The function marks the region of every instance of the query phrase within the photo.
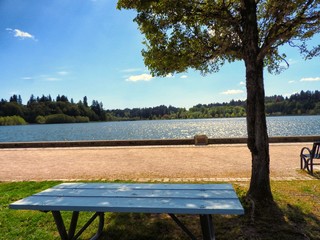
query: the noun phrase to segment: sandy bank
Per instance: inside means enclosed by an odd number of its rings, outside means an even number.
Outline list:
[[[45,180],[99,180],[103,179],[110,180],[120,180],[151,181],[155,180],[166,181],[185,181],[194,179],[205,180],[226,180],[230,178],[244,180],[250,178],[251,164],[250,152],[245,144],[227,145],[189,146],[116,147],[102,147],[60,148],[0,149],[0,181]],[[270,169],[272,179],[310,178],[309,176],[300,172],[300,161],[299,156],[302,146],[312,147],[312,143],[278,143],[270,145],[270,154],[271,160]]]

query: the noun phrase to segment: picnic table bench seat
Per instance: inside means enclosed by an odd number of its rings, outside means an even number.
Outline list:
[[[196,239],[188,229],[176,216],[176,214],[196,214],[200,216],[200,223],[204,240],[211,240],[215,239],[211,214],[233,214],[240,215],[244,213],[243,208],[231,184],[145,184],[123,183],[64,183],[43,191],[10,204],[10,209],[19,209],[38,210],[52,213],[59,232],[61,239],[65,240],[70,239],[77,239],[89,225],[93,222],[95,218],[99,218],[99,226],[97,232],[92,239],[98,239],[102,232],[104,223],[104,212],[150,213],[165,213],[170,215],[171,217],[191,239]],[[94,212],[93,216],[83,227],[78,233],[75,233],[79,212]],[[67,231],[61,216],[61,211],[73,211],[70,227]]]
[[[305,169],[310,173],[313,175],[314,169],[314,165],[320,165],[320,141],[317,141],[313,143],[313,146],[310,150],[308,147],[304,147],[301,149],[300,156],[300,168],[304,170]]]

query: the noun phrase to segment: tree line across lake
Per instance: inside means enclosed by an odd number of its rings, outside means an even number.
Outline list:
[[[23,104],[20,95],[12,95],[9,100],[1,99],[0,104],[0,125],[12,125],[32,123],[44,124],[45,123],[72,123],[96,121],[112,121],[135,120],[175,119],[221,118],[232,117],[246,117],[246,101],[240,100],[221,103],[203,104],[199,104],[194,106],[189,109],[163,105],[154,107],[142,108],[105,110],[102,103],[94,99],[90,106],[86,96],[80,101],[76,103],[71,98],[70,102],[66,95],[58,95],[55,100],[50,96],[36,97],[32,94],[26,105]],[[268,116],[291,115],[316,115],[320,114],[320,91],[304,91],[294,94],[289,97],[284,97],[280,95],[276,95],[265,98],[266,113]]]

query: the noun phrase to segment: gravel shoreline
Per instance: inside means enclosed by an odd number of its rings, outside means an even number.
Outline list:
[[[246,181],[250,180],[251,162],[251,156],[246,144],[225,144],[221,145],[193,146],[175,146],[99,147],[58,148],[0,149],[0,181],[28,181],[61,180],[65,181],[88,180],[155,181],[184,181]],[[311,147],[313,143],[279,143],[270,145],[270,175],[273,180],[313,179],[300,170],[300,160],[299,156],[301,148],[305,146]]]

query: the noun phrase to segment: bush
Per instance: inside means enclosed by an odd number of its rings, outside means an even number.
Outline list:
[[[50,115],[46,116],[46,121],[44,122],[48,124],[61,123],[75,123],[75,118],[64,114],[52,114],[54,115]]]
[[[89,122],[89,117],[81,116],[76,116],[75,118],[75,122],[78,123],[82,123]]]
[[[47,123],[46,122],[46,118],[44,116],[40,116],[40,115],[36,117],[36,123],[41,124]]]
[[[77,116],[75,117],[64,114],[52,114],[54,115],[49,115],[45,117],[45,123],[49,124],[60,123],[78,123],[89,122],[89,118],[87,117],[81,116]],[[37,123],[41,123],[42,122],[38,122],[38,120],[42,121],[42,116],[38,116],[37,118]]]
[[[26,125],[27,123],[22,117],[14,115],[15,116],[0,117],[0,124],[1,126],[14,125]]]

